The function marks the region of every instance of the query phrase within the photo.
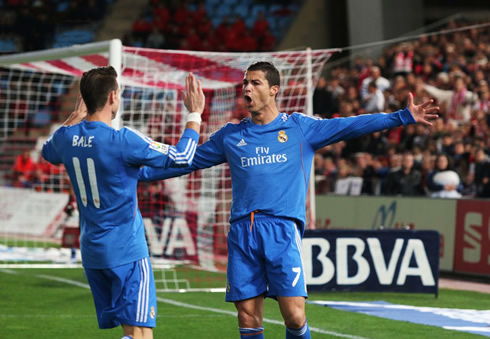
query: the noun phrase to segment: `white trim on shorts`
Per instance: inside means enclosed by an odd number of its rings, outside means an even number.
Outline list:
[[[298,230],[298,226],[297,226],[296,222],[293,221],[293,222],[295,229],[295,238],[301,261],[302,268],[302,272],[304,284],[305,293],[307,293],[307,288],[306,279],[304,271],[304,263],[302,253],[302,240]]]
[[[148,258],[145,258],[138,261],[138,264],[140,272],[140,283],[138,295],[136,322],[147,322],[148,315],[149,299],[149,286],[150,278],[149,273]]]

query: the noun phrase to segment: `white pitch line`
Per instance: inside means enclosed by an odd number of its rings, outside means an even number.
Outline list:
[[[200,306],[186,303],[170,299],[165,298],[157,297],[157,300],[164,303],[180,307],[223,314],[235,317],[237,316],[237,312],[220,309],[213,308]],[[88,289],[90,288],[88,284],[83,283],[76,281],[59,277],[46,275],[36,275],[41,278],[42,278],[61,282]],[[352,339],[368,339],[363,337],[345,334],[329,331],[314,327],[310,327],[310,331],[316,333],[327,334],[333,336]],[[264,317],[263,322],[267,323],[281,325],[285,324],[281,321],[265,318]]]

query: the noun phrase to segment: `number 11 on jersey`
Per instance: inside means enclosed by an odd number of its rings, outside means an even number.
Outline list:
[[[94,160],[91,158],[87,158],[87,167],[90,186],[90,189],[92,193],[92,199],[95,207],[100,209],[100,200],[98,188],[97,184],[97,180]],[[88,203],[86,190],[79,159],[77,157],[73,157],[72,159],[77,181],[77,185],[80,193],[80,197],[82,202],[85,207]]]

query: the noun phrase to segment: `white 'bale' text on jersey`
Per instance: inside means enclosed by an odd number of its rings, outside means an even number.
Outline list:
[[[163,171],[170,167],[188,166],[192,163],[199,137],[198,133],[191,129],[185,130],[178,144],[174,146],[158,143],[136,131],[128,128],[116,130],[99,121],[83,121],[77,125],[60,127],[44,144],[42,152],[43,158],[54,164],[64,163],[76,196],[80,217],[82,263],[85,268],[97,269],[110,268],[133,262],[148,256],[148,252],[142,218],[139,210],[136,189],[141,165],[151,166]]]

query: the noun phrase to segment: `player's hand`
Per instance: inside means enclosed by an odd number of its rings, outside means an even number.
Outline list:
[[[432,99],[420,105],[414,105],[414,99],[412,93],[409,93],[408,108],[412,114],[417,123],[421,123],[425,125],[432,126],[432,124],[429,120],[436,119],[440,116],[436,114],[439,109],[439,106],[428,107],[433,103]]]
[[[198,79],[197,82],[193,73],[189,73],[186,78],[186,90],[182,92],[184,104],[189,112],[196,112],[202,114],[204,110],[205,104],[205,97],[201,85],[201,83]]]
[[[75,109],[64,123],[63,125],[73,125],[77,124],[83,120],[84,120],[87,115],[87,108],[85,104],[81,95],[80,93],[75,104]]]

